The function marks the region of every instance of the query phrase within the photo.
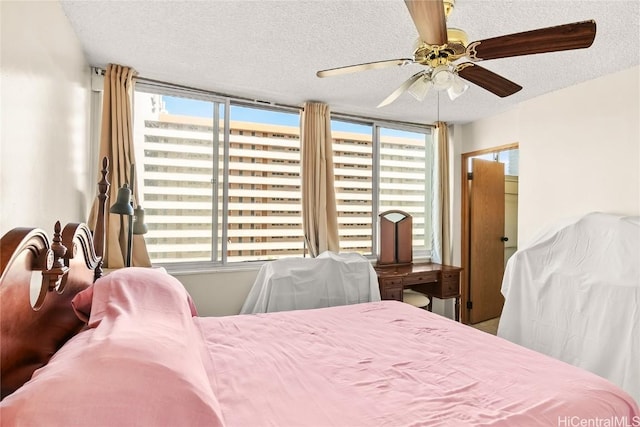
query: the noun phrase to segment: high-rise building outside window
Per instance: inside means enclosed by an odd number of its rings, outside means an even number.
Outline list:
[[[134,133],[140,202],[144,208],[149,231],[145,238],[152,262],[156,264],[227,264],[305,255],[301,213],[300,142],[299,111],[295,109],[267,108],[237,103],[229,99],[199,94],[196,99],[175,90],[167,91],[136,87],[134,102]],[[376,123],[354,123],[336,117],[332,122],[335,181],[341,251],[376,255],[377,213],[390,209],[404,210],[414,217],[414,253],[429,255],[431,240],[430,224],[433,150],[430,128],[398,129]]]

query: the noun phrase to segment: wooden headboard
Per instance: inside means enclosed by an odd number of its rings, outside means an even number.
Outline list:
[[[0,241],[0,365],[1,399],[11,393],[28,381],[35,370],[45,365],[58,349],[85,326],[75,314],[70,302],[76,294],[91,285],[102,273],[102,259],[104,248],[104,233],[105,207],[109,185],[107,179],[107,161],[103,159],[102,179],[99,184],[97,223],[94,234],[83,223],[69,223],[63,229],[57,221],[51,240],[45,231],[35,228],[15,228],[4,234]]]

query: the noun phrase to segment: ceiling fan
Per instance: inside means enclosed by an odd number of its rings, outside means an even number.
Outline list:
[[[447,28],[446,19],[454,8],[455,0],[405,0],[406,6],[418,31],[420,39],[412,57],[372,62],[317,71],[317,77],[327,77],[366,70],[400,66],[416,63],[426,67],[412,76],[380,103],[378,107],[390,104],[406,91],[422,102],[431,87],[437,90],[446,90],[452,100],[465,92],[468,87],[464,80],[475,84],[501,97],[509,96],[521,90],[521,86],[491,71],[476,64],[476,62],[493,59],[585,48],[592,45],[596,32],[596,22],[592,20],[544,28],[476,41],[469,43],[467,35],[463,30],[455,28]],[[457,62],[465,57],[467,61]]]

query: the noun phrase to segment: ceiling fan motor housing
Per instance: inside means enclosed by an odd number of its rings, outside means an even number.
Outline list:
[[[453,10],[455,6],[455,0],[443,0],[443,2],[445,17],[449,18],[448,17]]]

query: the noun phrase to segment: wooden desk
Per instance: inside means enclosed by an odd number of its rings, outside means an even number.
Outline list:
[[[409,288],[422,293],[430,297],[430,302],[427,308],[431,312],[433,297],[444,299],[455,298],[455,318],[458,322],[460,318],[460,276],[461,268],[433,263],[414,263],[402,265],[382,266],[378,265],[374,267],[377,273],[381,297],[384,300],[394,300],[403,301],[403,288]]]

